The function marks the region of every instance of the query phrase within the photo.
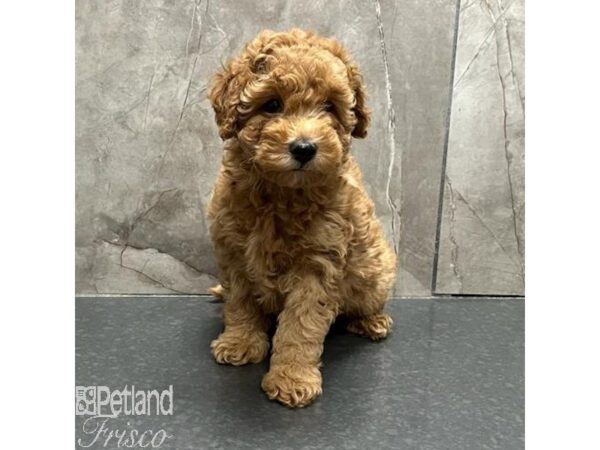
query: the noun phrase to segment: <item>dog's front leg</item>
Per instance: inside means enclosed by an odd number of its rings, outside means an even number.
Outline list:
[[[225,329],[211,344],[211,349],[216,362],[223,364],[242,365],[248,363],[258,363],[268,354],[269,345],[267,332],[269,327],[269,321],[252,296],[250,285],[246,281],[242,281],[240,276],[237,281],[233,283],[224,299],[224,319]]]
[[[270,399],[275,399],[284,404],[293,407],[300,407],[308,405],[322,392],[322,380],[319,366],[325,337],[339,310],[338,303],[329,296],[315,276],[304,279],[288,296],[283,309],[278,318],[278,325],[273,341],[273,348],[269,371],[263,378],[262,387]]]

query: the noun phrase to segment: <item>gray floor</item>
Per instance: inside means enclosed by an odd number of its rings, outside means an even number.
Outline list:
[[[220,312],[223,306],[208,298],[78,298],[76,302],[76,381],[79,386],[103,385],[120,390],[126,385],[146,389],[163,389],[173,384],[175,409],[173,416],[120,416],[109,421],[106,428],[126,432],[164,429],[170,436],[159,449],[456,449],[522,449],[524,429],[524,302],[519,299],[446,299],[392,300],[388,309],[395,320],[394,331],[386,341],[375,343],[343,332],[338,323],[327,338],[323,360],[324,395],[307,409],[291,410],[267,400],[259,387],[261,378],[267,369],[267,363],[240,367],[219,366],[210,358],[209,343],[221,330]],[[76,436],[88,445],[95,434],[82,432],[84,416],[76,416]],[[106,445],[100,438],[88,448],[118,448],[114,438]]]

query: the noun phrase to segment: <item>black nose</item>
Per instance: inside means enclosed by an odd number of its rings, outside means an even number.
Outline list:
[[[311,160],[315,156],[317,149],[317,145],[305,139],[301,139],[292,142],[289,146],[289,152],[293,155],[294,159],[303,164],[304,164]]]

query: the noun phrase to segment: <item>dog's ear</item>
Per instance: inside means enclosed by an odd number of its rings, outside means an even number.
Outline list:
[[[264,69],[264,60],[270,51],[267,46],[278,34],[283,37],[284,33],[278,33],[268,30],[263,30],[255,39],[247,44],[243,52],[222,68],[213,78],[211,87],[208,96],[214,110],[220,136],[224,140],[234,137],[238,131],[239,119],[239,113],[238,108],[242,102],[240,97],[245,86],[257,73],[262,73]]]
[[[316,41],[316,44],[328,50],[342,61],[346,65],[350,86],[353,92],[355,101],[353,109],[356,119],[356,124],[351,133],[353,137],[362,138],[366,137],[368,128],[370,121],[370,111],[366,104],[366,89],[363,78],[357,64],[353,62],[347,50],[340,42],[333,38],[320,38],[314,35],[309,36]]]
[[[237,124],[237,107],[239,103],[239,95],[240,89],[238,77],[233,71],[233,65],[231,62],[226,66],[213,77],[211,87],[208,96],[214,111],[217,124],[219,128],[219,134],[222,139],[226,140],[235,136]]]
[[[352,136],[358,138],[363,138],[367,136],[367,129],[369,125],[371,112],[366,103],[366,88],[361,74],[356,63],[347,64],[350,83],[354,93],[355,99],[355,105],[353,109],[357,120],[357,122],[352,132]]]

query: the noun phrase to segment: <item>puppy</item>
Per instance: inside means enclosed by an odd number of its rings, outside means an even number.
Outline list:
[[[308,406],[322,391],[322,380],[319,368],[324,340],[330,326],[339,314],[347,315],[349,331],[377,340],[388,335],[393,320],[383,311],[395,274],[395,257],[384,237],[371,201],[362,185],[360,169],[350,153],[351,139],[366,137],[370,113],[365,102],[365,87],[357,66],[339,42],[297,29],[286,32],[263,31],[215,77],[209,94],[221,137],[225,142],[222,164],[208,210],[210,230],[220,271],[221,284],[214,292],[224,299],[224,330],[210,346],[217,363],[239,365],[259,362],[268,355],[270,318],[277,317],[269,370],[262,380],[262,388],[270,398],[292,407]]]

